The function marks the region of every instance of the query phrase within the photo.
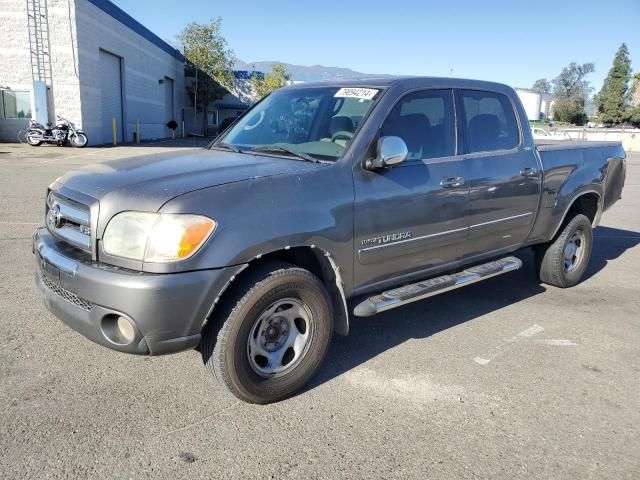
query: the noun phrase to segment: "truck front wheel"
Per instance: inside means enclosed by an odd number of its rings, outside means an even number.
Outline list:
[[[329,297],[325,288],[318,278],[308,271],[286,263],[273,263],[258,268],[238,281],[238,285],[232,284],[233,293],[218,306],[203,333],[201,351],[206,368],[235,396],[246,402],[264,404],[284,399],[299,390],[313,375],[323,360],[330,342],[332,330],[332,316]]]
[[[588,266],[592,250],[593,239],[591,221],[584,215],[578,214],[569,221],[555,240],[546,244],[538,246],[535,250],[536,258],[536,264],[540,280],[544,283],[562,288],[572,287],[578,283],[585,272]]]

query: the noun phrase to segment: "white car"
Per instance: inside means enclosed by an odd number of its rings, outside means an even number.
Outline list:
[[[532,127],[532,133],[534,140],[563,140],[568,141],[572,140],[566,131],[550,132],[542,128],[538,127]]]

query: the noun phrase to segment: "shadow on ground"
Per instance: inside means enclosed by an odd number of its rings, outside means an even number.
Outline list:
[[[640,243],[640,232],[619,229],[607,227],[598,227],[594,232],[594,244],[590,264],[584,278],[585,281],[590,278],[606,267],[607,263],[620,257],[625,251],[634,247]]]
[[[311,389],[348,371],[386,351],[412,339],[422,339],[518,302],[545,292],[546,288],[540,284],[534,266],[533,254],[529,249],[515,254],[525,263],[521,270],[446,293],[368,318],[350,317],[350,334],[346,337],[335,335],[323,367],[307,389]],[[606,227],[599,227],[594,232],[595,244],[589,268],[585,276],[585,280],[595,275],[605,267],[609,261],[619,258],[624,252],[640,243],[640,232],[629,231]]]

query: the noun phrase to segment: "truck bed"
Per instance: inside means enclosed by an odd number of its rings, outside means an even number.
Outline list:
[[[603,210],[607,209],[620,198],[625,179],[625,166],[624,162],[625,154],[620,141],[550,141],[534,142],[542,162],[544,174],[543,185],[543,191],[561,192],[565,187],[564,182],[570,181],[570,173],[580,168],[584,179],[591,179],[595,183],[602,183],[604,193]],[[573,188],[570,184],[566,185]]]

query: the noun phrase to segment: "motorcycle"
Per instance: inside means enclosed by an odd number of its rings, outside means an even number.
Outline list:
[[[55,144],[59,146],[63,146],[69,144],[77,148],[84,148],[88,143],[88,137],[70,121],[56,114],[57,121],[54,127],[49,122],[46,127],[32,119],[26,132],[26,141],[29,145],[38,146],[44,143]]]

